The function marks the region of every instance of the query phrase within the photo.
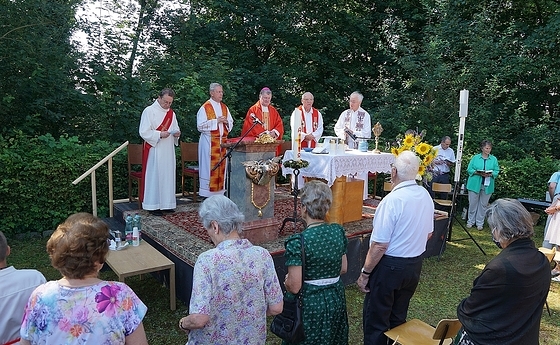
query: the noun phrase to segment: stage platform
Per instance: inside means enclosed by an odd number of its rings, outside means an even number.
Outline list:
[[[175,213],[161,217],[150,215],[148,211],[138,210],[138,203],[121,203],[115,204],[114,217],[106,220],[112,230],[124,231],[124,218],[129,212],[133,215],[137,212],[142,216],[142,238],[175,263],[177,298],[187,305],[191,295],[193,267],[199,254],[214,247],[197,219],[197,211],[200,204],[187,198],[177,197],[177,207]],[[346,285],[354,283],[358,277],[369,246],[369,239],[372,228],[372,220],[378,200],[370,199],[364,201],[362,212],[362,219],[344,224],[348,240],[348,272],[341,277]],[[295,227],[290,221],[285,227],[276,240],[258,244],[268,250],[273,258],[280,282],[283,283],[287,271],[284,262],[284,240],[293,233],[301,231],[301,226]],[[284,217],[293,215],[293,199],[287,188],[278,188],[275,193],[275,215],[281,222]],[[438,255],[443,239],[435,238],[431,246],[433,250],[425,256]],[[167,271],[153,273],[157,279],[167,284],[169,280],[169,275]],[[439,232],[444,231],[448,219],[441,219],[434,224],[440,228]]]

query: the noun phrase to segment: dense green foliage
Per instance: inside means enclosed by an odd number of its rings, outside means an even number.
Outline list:
[[[39,143],[46,134],[80,144],[70,153],[80,157],[104,155],[124,141],[140,142],[137,128],[142,109],[151,103],[160,89],[171,86],[178,92],[173,104],[182,130],[182,141],[197,141],[199,135],[195,125],[195,112],[207,98],[210,81],[224,84],[225,99],[236,121],[231,136],[239,135],[245,112],[257,99],[258,92],[264,85],[271,88],[289,135],[288,117],[303,91],[313,91],[316,105],[324,114],[326,135],[331,135],[335,119],[347,106],[347,96],[356,89],[365,95],[363,106],[385,129],[380,140],[381,147],[409,128],[427,129],[427,140],[435,145],[444,134],[457,141],[459,91],[469,89],[469,113],[466,122],[463,170],[483,138],[494,141],[493,152],[503,166],[495,196],[520,196],[541,198],[547,177],[556,169],[553,160],[558,158],[560,120],[558,82],[560,78],[560,4],[553,0],[536,0],[506,3],[487,0],[342,1],[338,0],[297,2],[287,1],[142,0],[138,1],[46,0],[0,0],[0,133],[3,137],[3,157],[12,157],[10,141]],[[59,174],[57,164],[72,165],[81,174],[82,161],[67,158],[49,165],[36,178],[51,179]],[[12,193],[0,202],[1,217],[9,220],[10,228],[29,228],[13,220]],[[35,207],[58,215],[46,223],[55,223],[60,214],[84,208],[79,201],[62,211],[51,210],[55,203],[44,200]],[[21,200],[46,181],[30,179],[19,191]],[[2,185],[13,187],[17,162],[9,162]],[[102,140],[108,149],[85,153],[84,147]],[[124,190],[123,180],[116,178],[115,189]],[[42,151],[29,145],[27,152]],[[49,185],[44,195],[53,195]],[[86,40],[76,40],[78,32]]]
[[[0,137],[0,166],[2,166],[2,178],[0,182],[0,229],[7,234],[31,232],[41,232],[45,230],[52,230],[72,213],[83,211],[92,212],[91,185],[89,176],[76,185],[71,183],[116,148],[112,145],[100,140],[90,144],[82,144],[74,137],[62,137],[57,140],[49,135],[28,139],[23,135],[8,139]],[[114,197],[126,198],[127,178],[126,151],[114,157],[113,164],[113,175],[115,188]],[[99,216],[106,216],[108,212],[108,182],[107,163],[96,171],[96,180]]]

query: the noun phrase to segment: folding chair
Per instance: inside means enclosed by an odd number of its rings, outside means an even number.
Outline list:
[[[198,164],[198,143],[187,143],[180,141],[181,161],[182,189],[182,195],[187,196],[188,194],[192,194],[193,201],[196,202],[198,193],[197,190],[198,186],[199,174],[199,170],[198,165],[191,165],[194,163]],[[192,178],[193,182],[192,193],[185,192],[185,177]]]
[[[539,249],[538,250],[544,254],[546,256],[550,263],[554,260],[556,255],[557,255],[556,248],[556,246],[555,246],[551,249],[550,249],[543,247],[539,247]],[[549,307],[547,299],[545,302],[545,306],[547,310],[549,316],[551,316],[551,313]]]
[[[446,199],[435,198],[433,199],[436,209],[449,212],[453,204],[453,200],[449,200],[450,195],[452,198],[452,194],[451,192],[452,188],[452,184],[443,184],[434,182],[432,185],[432,189],[434,193],[445,193]]]
[[[462,325],[458,319],[442,319],[435,328],[420,320],[416,319],[413,319],[385,332],[385,335],[395,342],[392,344],[411,345],[442,345],[446,339],[451,339],[449,344],[453,344],[453,339],[461,328]]]

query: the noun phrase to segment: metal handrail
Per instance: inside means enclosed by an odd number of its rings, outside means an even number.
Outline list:
[[[96,184],[96,170],[102,165],[106,162],[108,162],[108,169],[109,199],[109,216],[113,218],[113,206],[114,202],[113,197],[113,185],[112,162],[112,157],[128,146],[129,142],[130,141],[126,141],[120,146],[108,155],[79,177],[71,183],[75,185],[88,176],[91,175],[92,201],[92,211],[93,215],[97,216],[97,207]]]

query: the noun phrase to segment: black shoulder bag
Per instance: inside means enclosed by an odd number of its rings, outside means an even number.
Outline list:
[[[283,310],[281,314],[275,316],[270,327],[270,331],[282,339],[292,343],[297,343],[303,341],[305,338],[303,324],[303,298],[302,293],[305,274],[305,255],[303,234],[300,234],[301,246],[302,272],[302,287],[292,300],[285,297],[284,298]]]

